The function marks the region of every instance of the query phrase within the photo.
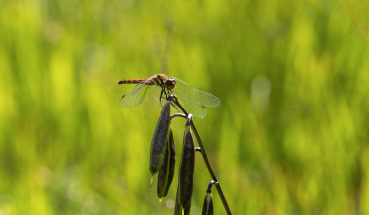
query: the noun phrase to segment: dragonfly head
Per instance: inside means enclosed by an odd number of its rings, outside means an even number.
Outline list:
[[[176,83],[174,79],[167,79],[165,82],[165,86],[167,90],[171,90],[175,88],[175,85]]]

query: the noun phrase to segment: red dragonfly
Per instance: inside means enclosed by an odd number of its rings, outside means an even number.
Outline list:
[[[121,108],[128,108],[135,107],[141,104],[145,97],[147,90],[152,87],[151,93],[155,100],[161,104],[161,100],[167,98],[168,94],[174,93],[178,97],[179,101],[184,108],[190,113],[195,116],[204,117],[208,114],[205,107],[216,107],[220,105],[220,101],[215,95],[205,91],[193,87],[177,78],[172,77],[168,77],[163,74],[159,74],[145,79],[124,79],[118,82],[118,84],[138,84],[133,88],[134,89],[121,97],[120,104]]]

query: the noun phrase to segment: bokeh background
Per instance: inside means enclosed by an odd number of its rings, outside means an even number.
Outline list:
[[[173,214],[173,202],[176,193],[177,173],[168,195],[159,206],[155,185],[150,190],[149,148],[161,107],[149,94],[138,108],[120,109],[119,103],[121,96],[130,91],[134,85],[117,86],[117,81],[126,78],[145,78],[165,72],[194,86],[215,94],[222,100],[218,108],[209,108],[207,117],[194,119],[209,155],[210,162],[221,184],[233,214],[369,214],[369,151],[368,138],[369,76],[368,1],[327,1],[309,0],[305,1],[277,0],[265,1],[205,0],[193,1],[85,0],[0,0],[0,215],[29,214]],[[201,157],[196,155],[195,183],[191,214],[200,214],[207,185],[211,179]],[[179,162],[185,120],[177,118],[172,122]],[[215,188],[213,189],[215,214],[226,214]]]

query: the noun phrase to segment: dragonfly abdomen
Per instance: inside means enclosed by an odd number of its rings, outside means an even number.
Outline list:
[[[143,82],[146,82],[147,79],[124,79],[120,81],[119,80],[118,84],[135,84]]]

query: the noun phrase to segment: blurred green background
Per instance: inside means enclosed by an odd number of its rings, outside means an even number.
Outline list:
[[[176,192],[177,172],[170,192],[160,206],[156,194],[156,178],[152,190],[149,186],[151,176],[148,168],[149,148],[161,107],[149,94],[138,108],[120,109],[119,103],[121,96],[130,91],[135,85],[117,86],[117,81],[126,78],[146,78],[162,72],[166,61],[168,74],[199,88],[217,94],[222,104],[216,108],[208,108],[208,117],[194,119],[209,155],[210,162],[221,184],[233,214],[369,214],[369,173],[368,116],[369,98],[368,1],[276,1],[237,1],[203,0],[193,1],[81,0],[0,0],[0,215],[28,214],[173,214],[173,201]],[[196,159],[195,183],[191,214],[200,214],[205,191],[211,179],[199,154]],[[177,118],[172,122],[177,149],[178,166],[185,120]],[[226,214],[215,188],[213,189],[215,214]],[[173,27],[168,35],[168,25]]]

